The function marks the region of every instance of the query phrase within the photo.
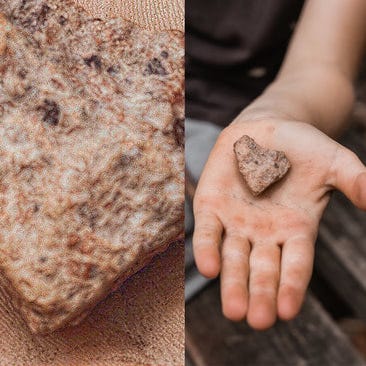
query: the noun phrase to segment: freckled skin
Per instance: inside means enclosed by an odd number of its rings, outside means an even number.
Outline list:
[[[240,320],[246,317],[249,324],[256,329],[264,329],[272,326],[278,316],[283,319],[292,319],[300,309],[312,271],[315,241],[320,219],[329,200],[330,192],[333,188],[341,189],[358,207],[365,208],[364,192],[360,190],[366,182],[365,168],[354,154],[309,124],[278,119],[250,122],[241,119],[224,130],[213,149],[200,179],[194,202],[194,210],[196,223],[193,243],[197,265],[202,274],[213,278],[221,272],[221,294],[224,315],[233,320]],[[251,135],[261,146],[284,151],[291,162],[292,167],[283,179],[267,189],[262,195],[254,198],[242,180],[232,147],[235,141],[244,134]]]

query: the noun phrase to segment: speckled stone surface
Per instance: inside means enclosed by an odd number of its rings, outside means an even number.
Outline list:
[[[153,32],[143,30],[122,19],[101,20],[90,15],[70,1],[13,0],[0,2],[0,52],[0,199],[2,210],[0,214],[0,267],[16,305],[33,332],[48,332],[82,320],[95,305],[129,276],[148,263],[154,254],[162,251],[183,232],[184,183],[183,164],[183,34],[177,31]]]
[[[254,196],[258,196],[270,186],[281,179],[287,172],[290,168],[290,163],[286,156],[283,152],[264,148],[258,145],[251,137],[244,135],[234,144],[234,151],[238,162],[239,170],[243,177],[250,191]]]

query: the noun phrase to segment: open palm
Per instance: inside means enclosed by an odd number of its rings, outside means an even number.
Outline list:
[[[238,320],[246,317],[251,326],[258,329],[268,328],[275,322],[277,315],[283,319],[292,319],[299,312],[312,272],[315,241],[321,216],[329,200],[330,192],[335,188],[341,190],[360,208],[366,209],[366,169],[356,155],[309,124],[291,121],[270,119],[266,121],[245,122],[241,121],[234,123],[224,130],[211,153],[198,185],[194,201],[195,229],[193,241],[195,257],[200,272],[207,277],[215,277],[221,271],[221,289],[223,312],[229,319]],[[263,147],[284,151],[293,166],[286,176],[258,197],[252,197],[239,172],[233,150],[233,143],[245,133],[254,139]]]

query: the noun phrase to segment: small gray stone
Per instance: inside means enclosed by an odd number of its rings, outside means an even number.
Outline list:
[[[251,137],[244,135],[234,143],[234,151],[238,162],[239,170],[247,184],[248,187],[254,196],[258,196],[271,185],[281,179],[288,171],[291,165],[284,152],[264,148],[257,144]]]

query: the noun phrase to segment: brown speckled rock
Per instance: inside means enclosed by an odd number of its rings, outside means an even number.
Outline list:
[[[282,178],[286,174],[290,167],[290,163],[283,151],[277,151],[264,148],[258,145],[251,137],[244,135],[234,144],[234,151],[237,159],[240,172],[244,178],[251,193],[255,196],[259,195],[271,185]]]
[[[71,324],[77,324],[107,295],[183,234],[184,226],[184,128],[183,124],[184,40],[183,33],[175,31],[150,32],[120,18],[105,20],[93,17],[69,0],[12,0],[0,2],[0,266],[15,305],[34,333],[46,333]]]

